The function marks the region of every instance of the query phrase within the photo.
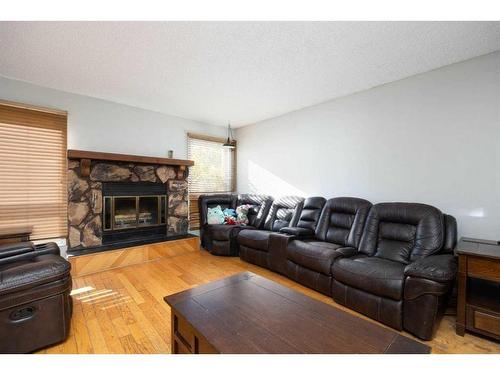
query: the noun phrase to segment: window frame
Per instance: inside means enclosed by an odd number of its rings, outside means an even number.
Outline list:
[[[237,159],[237,141],[233,140],[234,146],[235,146],[231,151],[232,160],[231,173],[231,185],[229,191],[223,191],[213,192],[209,191],[203,192],[196,192],[191,194],[195,194],[202,195],[200,194],[225,193],[230,193],[236,191]],[[195,139],[217,143],[221,143],[221,147],[226,142],[225,138],[213,136],[197,133],[187,132],[187,153],[189,153],[189,142],[190,138]]]
[[[199,214],[197,201],[199,196],[205,194],[217,194],[232,193],[236,191],[237,171],[237,142],[233,140],[235,147],[231,151],[232,160],[231,173],[232,171],[231,180],[231,191],[211,192],[210,191],[204,192],[193,192],[189,191],[189,220],[190,230],[195,230],[199,229]],[[189,157],[189,145],[190,139],[197,139],[199,140],[220,143],[221,147],[226,142],[225,138],[196,133],[188,132],[186,138],[188,159]],[[189,188],[189,178],[188,180],[188,190]]]

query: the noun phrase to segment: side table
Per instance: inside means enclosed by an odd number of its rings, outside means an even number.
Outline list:
[[[18,227],[13,227],[0,229],[0,245],[19,242],[29,241],[33,228],[32,226],[22,226]]]
[[[496,241],[467,238],[461,238],[456,248],[456,253],[459,258],[456,333],[463,336],[466,330],[500,340],[500,244]]]

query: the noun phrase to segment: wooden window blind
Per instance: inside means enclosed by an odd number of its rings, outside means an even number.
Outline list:
[[[232,192],[235,190],[236,178],[236,149],[229,149],[222,146],[226,139],[197,134],[188,133],[188,159],[194,160],[195,164],[190,169],[188,180],[190,196],[190,229],[199,229],[199,216],[197,203],[197,199],[200,194],[207,193],[217,193]]]
[[[66,188],[67,116],[65,112],[46,110],[17,104],[0,102],[0,229],[22,226],[33,226],[32,239],[43,239],[59,237],[65,237],[67,233],[67,193]]]

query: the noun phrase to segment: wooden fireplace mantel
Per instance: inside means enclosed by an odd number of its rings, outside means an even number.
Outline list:
[[[194,161],[181,159],[165,158],[142,156],[101,152],[78,150],[68,150],[67,155],[68,159],[80,159],[82,170],[81,172],[82,176],[88,176],[90,172],[90,161],[93,160],[114,161],[119,162],[129,162],[147,164],[157,164],[175,166],[177,167],[178,176],[181,176],[186,168],[194,165]]]
[[[69,159],[83,159],[98,160],[115,161],[130,162],[150,164],[159,164],[177,166],[193,166],[195,161],[189,160],[177,159],[169,158],[165,158],[142,156],[122,154],[99,152],[92,151],[74,150],[68,150],[67,154]]]

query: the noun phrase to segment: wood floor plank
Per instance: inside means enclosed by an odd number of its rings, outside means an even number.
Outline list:
[[[124,286],[128,293],[133,299],[137,304],[143,303],[144,301],[138,292],[135,286],[131,283],[129,279],[125,274],[124,272],[119,271],[118,273],[117,271],[117,276],[122,285]]]
[[[198,285],[245,271],[250,271],[292,288],[311,297],[368,320],[370,319],[335,303],[331,298],[309,289],[273,272],[242,261],[238,258],[212,256],[204,251],[190,249],[187,253],[184,244],[164,249],[159,245],[149,250],[148,257],[156,257],[163,254],[169,256],[150,261],[73,278],[73,290],[74,310],[69,338],[64,343],[43,349],[40,353],[170,353],[170,309],[163,301],[163,297]],[[426,344],[431,346],[434,353],[500,353],[500,344],[467,333],[464,337],[455,335],[455,316],[445,316],[441,322],[434,339]],[[86,259],[81,265],[90,267],[91,259]],[[102,263],[106,263],[106,259],[101,258]],[[414,337],[403,332],[405,336]]]
[[[166,331],[159,333],[153,325],[153,321],[147,317],[141,309],[137,305],[131,304],[130,308],[132,312],[136,318],[137,322],[137,328],[141,330],[148,339],[152,345],[154,349],[150,353],[168,353],[170,349],[170,345],[166,341],[168,332]]]
[[[124,319],[120,316],[111,320],[111,321],[116,332],[118,337],[120,339],[126,336],[131,336],[131,333],[129,328]]]
[[[61,353],[66,354],[77,354],[79,353],[75,338],[72,336],[73,337],[69,337],[67,341],[64,344],[62,348]]]
[[[109,352],[115,354],[119,354],[124,352],[121,342],[111,321],[105,310],[97,308],[96,310],[96,314],[98,325],[98,329],[101,331],[102,335],[105,339],[106,346]]]
[[[95,353],[109,353],[110,351],[107,345],[105,336],[104,335],[105,331],[102,330],[97,318],[86,321],[89,332],[91,332],[91,336],[90,336],[93,349],[94,349]]]
[[[145,354],[143,346],[138,344],[135,340],[131,334],[119,338],[124,350],[124,354]]]
[[[79,353],[90,354],[94,353],[93,347],[91,342],[87,324],[85,320],[81,304],[74,304],[73,310],[74,312],[71,325],[74,330],[74,335],[78,352]]]

